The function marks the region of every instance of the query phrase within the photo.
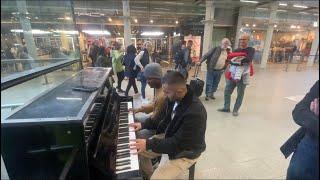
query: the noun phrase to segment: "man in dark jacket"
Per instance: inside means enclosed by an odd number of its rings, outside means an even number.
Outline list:
[[[302,127],[296,131],[289,139],[280,149],[286,158],[293,152],[294,153],[291,159],[290,164],[287,171],[287,180],[296,179],[304,179],[308,180],[319,179],[319,81],[317,81],[306,95],[295,107],[292,113],[294,121]]]
[[[206,87],[206,96],[205,100],[209,101],[209,98],[214,99],[215,99],[214,94],[216,91],[221,78],[221,76],[223,72],[226,67],[227,53],[227,49],[231,44],[230,40],[226,38],[225,38],[221,40],[221,45],[213,48],[208,51],[205,55],[203,55],[198,65],[201,65],[205,60],[207,64]]]
[[[146,157],[153,158],[162,155],[161,161],[158,168],[154,172],[151,177],[151,179],[175,179],[180,174],[185,171],[194,164],[206,147],[205,140],[205,135],[207,115],[205,108],[201,102],[193,93],[186,84],[184,77],[179,72],[171,71],[166,74],[163,79],[163,88],[168,104],[166,110],[165,117],[162,119],[154,119],[151,121],[147,121],[144,123],[136,123],[130,126],[134,126],[135,130],[146,129],[156,129],[156,135],[148,139],[138,139],[130,145],[132,148],[137,149],[139,154]]]

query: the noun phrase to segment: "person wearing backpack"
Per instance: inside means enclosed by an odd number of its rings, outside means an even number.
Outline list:
[[[134,59],[135,59],[137,50],[136,49],[134,46],[135,45],[131,45],[127,47],[127,52],[125,56],[124,57],[124,61],[123,63],[125,67],[125,73],[129,79],[129,81],[125,92],[125,96],[128,96],[129,91],[132,86],[136,95],[137,93],[138,95],[138,89],[136,85],[136,79],[137,73],[134,69],[135,64]]]
[[[231,44],[230,40],[226,38],[225,38],[221,40],[221,45],[213,48],[208,51],[205,55],[203,55],[199,62],[198,61],[197,65],[201,65],[205,60],[207,64],[206,86],[206,95],[205,100],[208,101],[210,97],[210,99],[215,99],[214,94],[216,91],[222,75],[224,70],[226,67],[226,63],[228,52],[227,54],[227,49]]]
[[[138,69],[139,72],[138,77],[140,79],[141,83],[141,91],[142,99],[146,104],[145,88],[146,90],[147,81],[143,74],[144,70],[144,67],[152,60],[151,56],[152,48],[152,44],[150,41],[146,41],[144,44],[144,47],[135,58],[134,60],[136,65],[135,68]]]

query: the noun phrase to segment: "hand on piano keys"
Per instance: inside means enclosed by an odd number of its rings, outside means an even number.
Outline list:
[[[135,131],[139,131],[141,128],[142,127],[140,122],[137,122],[129,124],[129,127],[133,127],[134,132]]]
[[[131,150],[132,149],[136,149],[138,152],[139,153],[144,152],[142,151],[146,151],[146,139],[134,139],[129,141],[133,142],[129,144]]]

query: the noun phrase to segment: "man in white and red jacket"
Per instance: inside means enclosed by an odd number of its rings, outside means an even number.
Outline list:
[[[238,116],[238,112],[242,103],[246,86],[249,82],[249,78],[243,78],[246,76],[241,76],[241,79],[238,81],[233,81],[230,77],[231,74],[229,70],[226,73],[226,85],[224,93],[224,106],[222,109],[218,109],[218,111],[223,112],[230,112],[230,110],[231,96],[236,86],[237,88],[237,97],[236,102],[233,109],[233,116]],[[252,70],[252,60],[254,56],[255,50],[254,48],[250,47],[248,47],[249,35],[244,35],[240,36],[240,41],[239,48],[234,51],[235,52],[241,52],[246,54],[247,56],[243,59],[241,61],[241,65],[244,66],[251,67],[250,69]],[[227,76],[229,73],[229,77]]]

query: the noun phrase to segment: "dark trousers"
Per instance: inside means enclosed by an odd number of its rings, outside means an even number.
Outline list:
[[[237,97],[236,102],[234,106],[233,112],[238,112],[239,109],[242,103],[246,86],[243,82],[242,78],[238,83],[235,82],[231,80],[226,80],[226,85],[224,93],[224,108],[226,109],[230,109],[231,97],[232,94],[236,86],[237,88]]]
[[[146,84],[147,86],[147,81],[144,75],[142,73],[141,78],[141,94],[143,99],[147,98],[146,97],[145,94]]]
[[[291,159],[287,172],[287,180],[303,179],[304,180],[314,180],[319,179],[319,144],[318,140],[316,140],[312,139],[309,135],[305,135],[305,136],[301,141],[298,146]]]
[[[119,91],[121,89],[121,85],[124,78],[124,71],[120,71],[122,72],[117,72],[117,78],[118,80],[117,83],[118,81],[117,88]]]
[[[206,81],[206,96],[213,96],[214,92],[216,92],[216,91],[218,87],[219,81],[220,83],[221,76],[223,72],[222,70],[209,70],[208,68],[207,72]]]
[[[138,93],[138,89],[136,85],[136,82],[135,77],[129,77],[129,81],[126,89],[125,95],[128,96],[129,91],[132,86],[134,88],[134,92],[137,93]]]

